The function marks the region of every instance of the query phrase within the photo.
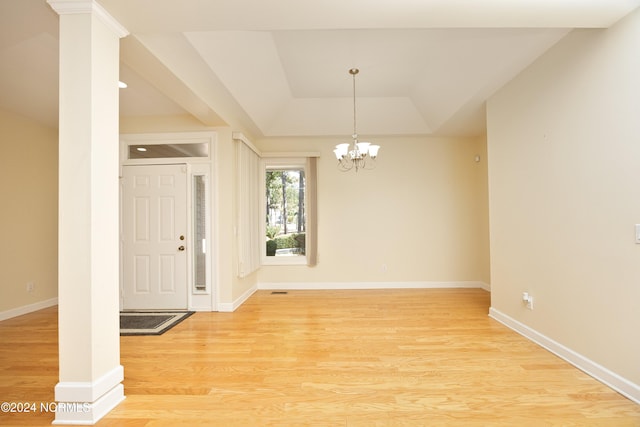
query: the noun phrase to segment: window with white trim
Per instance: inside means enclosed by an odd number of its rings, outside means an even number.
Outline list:
[[[264,158],[263,187],[264,191],[263,204],[264,219],[263,226],[262,260],[264,265],[315,265],[315,202],[310,200],[315,198],[315,158]]]

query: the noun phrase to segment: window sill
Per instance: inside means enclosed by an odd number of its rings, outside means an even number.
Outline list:
[[[272,256],[270,257],[263,257],[262,262],[262,266],[283,266],[300,265],[307,266],[307,260],[306,256]]]

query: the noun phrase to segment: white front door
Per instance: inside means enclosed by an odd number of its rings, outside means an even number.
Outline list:
[[[123,309],[187,309],[187,297],[187,169],[186,165],[145,165],[141,166],[123,166],[122,190],[123,266]]]

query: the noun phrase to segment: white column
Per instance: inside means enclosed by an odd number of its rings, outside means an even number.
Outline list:
[[[60,17],[59,160],[59,382],[55,388],[55,399],[58,404],[54,424],[94,424],[124,399],[123,368],[120,364],[119,328],[119,258],[118,245],[119,227],[118,202],[119,132],[118,117],[119,39],[128,33],[94,0],[47,0]]]

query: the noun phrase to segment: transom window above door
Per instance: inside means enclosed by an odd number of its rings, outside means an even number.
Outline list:
[[[165,158],[182,158],[187,157],[196,158],[209,156],[209,142],[200,142],[202,143],[158,144],[141,144],[128,146],[128,159]]]

